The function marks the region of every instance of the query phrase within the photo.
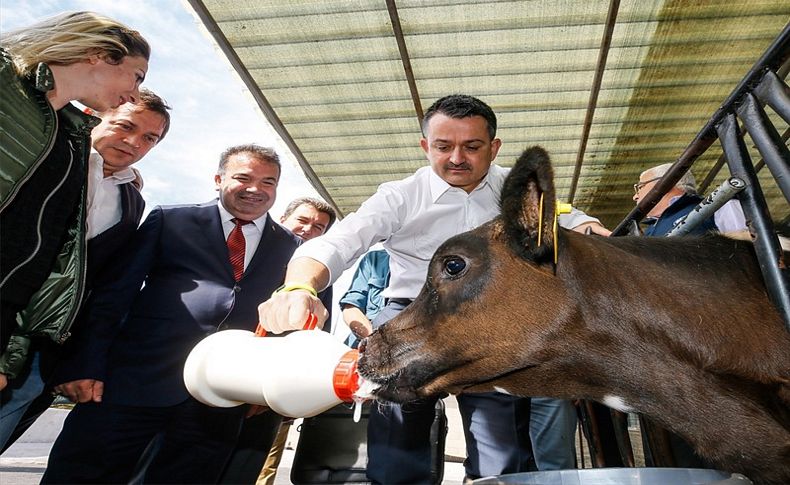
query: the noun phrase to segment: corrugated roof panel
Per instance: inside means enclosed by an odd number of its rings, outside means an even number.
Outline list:
[[[204,5],[273,112],[333,201],[345,212],[352,211],[380,182],[404,177],[426,163],[418,142],[421,128],[385,0],[356,1],[258,0],[189,0]],[[785,0],[756,0],[690,2],[681,0],[625,0],[620,3],[573,203],[613,226],[633,207],[632,186],[643,169],[676,159],[789,20],[790,4]],[[480,97],[497,111],[503,146],[497,163],[510,166],[524,147],[540,143],[553,154],[559,196],[569,197],[610,1],[497,1],[395,0],[418,98],[423,110],[442,95],[461,92]],[[764,169],[761,175],[775,220],[790,217],[789,208]],[[692,168],[701,181],[722,153],[717,143]],[[776,121],[781,132],[787,127],[783,121]],[[715,179],[716,184],[725,177],[726,169]]]

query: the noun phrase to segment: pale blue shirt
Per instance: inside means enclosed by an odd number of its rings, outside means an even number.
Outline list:
[[[321,237],[308,241],[297,249],[292,259],[306,256],[322,263],[330,272],[330,285],[364,253],[380,240],[390,256],[390,283],[383,296],[390,298],[415,298],[425,282],[431,257],[438,247],[450,237],[475,228],[491,220],[499,214],[499,197],[509,169],[492,164],[486,176],[471,193],[449,185],[428,166],[421,168],[409,178],[381,184],[375,194],[365,201],[356,212],[352,213],[336,224],[331,231]],[[598,221],[577,210],[569,214],[559,216],[562,227],[574,227],[585,222]]]

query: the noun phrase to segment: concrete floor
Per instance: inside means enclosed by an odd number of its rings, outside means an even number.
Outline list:
[[[0,485],[34,485],[39,483],[45,469],[48,455],[54,441],[62,427],[63,421],[68,413],[65,409],[50,408],[23,436],[0,457]],[[465,474],[461,462],[465,454],[465,446],[460,417],[455,399],[451,397],[445,400],[449,427],[446,445],[446,454],[444,484],[453,485],[460,485]],[[290,468],[293,461],[295,446],[298,440],[298,426],[292,426],[290,432],[285,452],[274,485],[290,485]]]

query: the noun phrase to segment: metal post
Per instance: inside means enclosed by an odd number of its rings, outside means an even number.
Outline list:
[[[754,92],[760,100],[772,107],[784,120],[786,123],[790,124],[790,95],[788,92],[788,87],[773,71],[769,71],[755,89]]]
[[[786,147],[779,134],[771,123],[763,109],[752,93],[746,93],[742,99],[742,103],[738,108],[738,114],[743,121],[746,128],[783,193],[787,201],[790,202],[790,150]]]
[[[784,320],[786,328],[790,331],[790,276],[788,276],[788,269],[769,214],[764,197],[755,173],[746,147],[738,132],[737,116],[730,112],[716,127],[723,148],[727,156],[728,165],[731,173],[745,181],[747,186],[738,196],[745,213],[759,264],[769,296]]]
[[[731,177],[715,189],[688,214],[676,223],[666,237],[682,236],[688,234],[701,223],[714,215],[716,211],[720,208],[746,187],[745,183],[742,179],[735,177]]]
[[[698,191],[701,193],[705,193],[710,185],[718,174],[721,169],[726,162],[726,158],[723,153],[722,153],[714,165],[703,180],[698,186]]]

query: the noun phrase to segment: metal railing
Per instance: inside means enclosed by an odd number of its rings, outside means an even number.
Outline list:
[[[787,69],[790,58],[790,24],[788,24],[698,134],[668,171],[613,231],[612,236],[626,235],[632,227],[644,217],[690,168],[694,161],[719,139],[724,150],[724,158],[732,176],[741,180],[746,185],[736,196],[742,205],[768,294],[784,320],[786,328],[790,331],[790,270],[787,266],[754,166],[745,144],[739,123],[741,121],[789,204],[790,202],[790,154],[783,137],[778,132],[762,107],[767,104],[786,122],[790,125],[790,90],[777,73]]]

